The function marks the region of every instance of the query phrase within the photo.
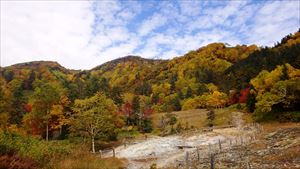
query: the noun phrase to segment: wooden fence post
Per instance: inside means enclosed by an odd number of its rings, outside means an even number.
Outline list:
[[[247,163],[247,169],[251,169],[251,166],[249,160]]]
[[[115,157],[115,148],[114,147],[112,148],[113,152],[113,157]]]
[[[214,169],[214,154],[210,154],[210,169]]]
[[[197,158],[199,162],[200,160],[200,155],[199,148],[197,148]]]
[[[211,144],[209,142],[209,152],[211,155],[212,151]]]
[[[100,158],[102,158],[102,150],[99,150]]]
[[[250,162],[249,163],[249,158],[247,158],[246,164],[246,168],[249,169],[251,169]]]
[[[185,159],[186,163],[186,168],[189,169],[189,152],[187,150]]]

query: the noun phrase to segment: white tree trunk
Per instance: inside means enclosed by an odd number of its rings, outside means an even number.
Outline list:
[[[95,153],[95,146],[94,137],[92,135],[92,152]]]

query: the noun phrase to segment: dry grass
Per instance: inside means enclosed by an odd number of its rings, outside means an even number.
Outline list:
[[[256,150],[265,149],[267,147],[267,143],[265,142],[259,141],[261,142],[257,142],[250,145],[249,146],[251,149]]]
[[[247,112],[244,112],[242,117],[245,122],[246,123],[250,123],[254,122],[253,117],[252,119],[252,114]]]
[[[296,127],[300,127],[300,123],[286,122],[288,123],[272,122],[264,122],[266,123],[261,123],[261,125],[262,125],[265,132],[270,133],[268,132],[273,132],[279,129],[292,128]]]
[[[171,113],[176,115],[178,122],[180,122],[184,127],[187,122],[188,122],[190,128],[192,126],[196,128],[202,128],[207,126],[207,110],[205,109],[195,109],[193,110],[181,111],[173,112]],[[223,126],[228,125],[231,123],[232,119],[232,112],[237,111],[239,111],[238,110],[227,108],[224,108],[220,109],[215,109],[215,116],[214,125],[217,126]],[[153,125],[154,123],[154,128],[158,128],[160,120],[163,115],[165,115],[165,113],[157,113],[152,115]],[[251,114],[247,113],[243,113],[243,117],[241,118],[247,122],[252,122]]]
[[[207,111],[204,109],[194,109],[196,110],[192,110],[182,111],[172,112],[172,114],[175,114],[178,120],[183,126],[188,122],[189,126],[189,127],[193,126],[197,128],[205,127],[206,123],[206,115]],[[152,119],[153,117],[153,123],[155,128],[157,128],[159,125],[160,120],[163,115],[165,115],[165,113],[155,113],[157,114],[153,114]]]
[[[126,160],[115,158],[105,158],[101,159],[98,155],[87,152],[83,147],[79,147],[78,149],[73,151],[72,154],[67,157],[63,159],[61,159],[51,162],[51,167],[48,168],[59,169],[116,169],[125,168],[126,164]]]
[[[116,169],[123,168],[125,167],[124,163],[120,160],[116,158],[113,158],[101,159],[98,157],[93,156],[89,155],[84,155],[84,156],[76,158],[69,158],[65,159],[58,163],[56,167],[54,168],[61,169]]]
[[[294,147],[286,149],[280,153],[278,154],[273,154],[265,157],[265,160],[277,162],[292,162],[292,160],[298,157],[299,157],[300,147],[298,146],[299,147]]]
[[[224,109],[215,109],[215,116],[214,125],[216,126],[220,126],[229,125],[231,123],[232,119],[232,113],[230,113],[234,111],[233,110],[226,108],[222,108]]]

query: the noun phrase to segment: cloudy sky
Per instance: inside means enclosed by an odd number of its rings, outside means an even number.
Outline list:
[[[167,59],[178,56],[212,42],[225,42],[232,45],[241,44],[257,44],[263,46],[271,46],[287,34],[297,31],[300,27],[300,1],[296,0],[290,1],[249,1],[245,0],[225,1],[146,1],[114,1],[109,1],[1,1],[1,66],[6,66],[17,63],[30,61],[43,60],[57,61],[65,67],[75,69],[89,69],[110,60],[128,55],[139,55],[146,58],[158,58]]]

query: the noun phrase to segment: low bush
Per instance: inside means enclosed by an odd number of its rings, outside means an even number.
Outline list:
[[[12,159],[9,161],[14,161],[18,163],[22,163],[23,161],[27,161],[32,162],[33,166],[38,166],[36,165],[42,166],[46,164],[53,158],[59,158],[66,155],[70,152],[72,145],[65,141],[53,141],[45,142],[47,141],[37,139],[30,136],[24,136],[19,134],[6,131],[2,131],[0,134],[0,153],[2,159]],[[11,162],[10,165],[14,165]],[[14,168],[19,168],[17,167],[11,167]],[[27,167],[22,167],[25,168]]]
[[[17,154],[14,150],[10,149],[10,151],[8,147],[1,146],[0,149],[1,149],[0,160],[0,168],[3,169],[34,169],[39,167],[37,166],[39,166],[37,162],[31,158],[27,157],[22,157]]]
[[[236,104],[231,105],[227,108],[231,109],[235,109],[238,110],[247,111],[247,105],[244,103],[238,103]]]
[[[279,121],[282,122],[300,122],[300,111],[295,111],[291,112],[285,112],[281,114],[283,115],[279,116]]]

